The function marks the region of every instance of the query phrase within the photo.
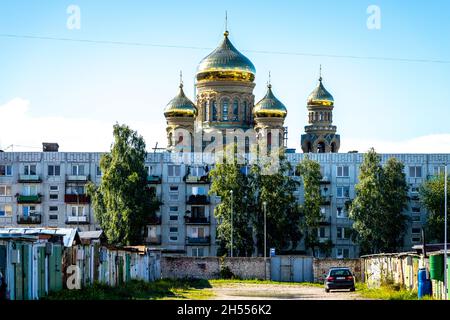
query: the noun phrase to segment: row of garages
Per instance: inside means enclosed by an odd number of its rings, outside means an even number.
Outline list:
[[[143,246],[135,247],[119,247],[104,246],[102,231],[78,232],[74,229],[5,228],[0,230],[0,271],[7,286],[4,294],[8,299],[17,300],[39,299],[50,292],[65,289],[78,289],[97,282],[113,286],[117,286],[134,279],[148,281],[153,281],[160,277],[160,253]]]

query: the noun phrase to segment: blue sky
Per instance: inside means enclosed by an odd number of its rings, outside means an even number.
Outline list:
[[[334,121],[341,135],[342,151],[355,150],[364,151],[374,145],[379,152],[450,152],[450,38],[450,1],[324,1],[111,1],[91,0],[49,1],[1,0],[0,8],[0,149],[12,144],[28,146],[19,150],[33,150],[43,141],[58,141],[62,151],[107,151],[111,141],[112,126],[116,121],[129,124],[143,135],[149,147],[166,144],[163,108],[177,92],[179,70],[183,70],[186,93],[193,100],[195,71],[200,60],[219,44],[224,28],[224,11],[228,10],[230,38],[234,45],[253,62],[257,70],[255,94],[258,101],[264,95],[268,72],[271,71],[274,93],[288,107],[289,146],[297,148],[307,120],[306,99],[317,83],[319,65],[322,64],[324,85],[335,97]],[[4,35],[25,35],[107,41],[130,42],[204,48],[200,49],[121,45],[19,38],[12,38]],[[65,26],[69,15],[66,11],[70,4],[79,6],[81,13],[81,30],[70,30]],[[366,12],[368,5],[378,5],[381,11],[381,30],[370,30],[365,23],[370,15]],[[323,55],[439,60],[447,63],[415,62],[327,57]],[[259,53],[254,51],[309,53],[314,55]]]

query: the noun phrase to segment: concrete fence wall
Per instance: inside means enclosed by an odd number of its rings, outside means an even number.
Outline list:
[[[361,264],[361,259],[314,259],[313,263],[314,281],[319,283],[324,282],[326,276],[328,272],[331,267],[346,267],[350,268],[356,279],[356,281],[363,281],[362,271]]]
[[[213,279],[217,279],[221,277],[220,272],[222,265],[229,268],[232,273],[237,277],[244,279],[264,279],[266,275],[264,267],[265,265],[264,258],[254,257],[225,257],[222,264],[220,257],[179,257],[163,256],[161,259],[161,274],[162,278],[190,278]]]

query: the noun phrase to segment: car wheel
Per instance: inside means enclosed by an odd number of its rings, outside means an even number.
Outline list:
[[[355,291],[355,287],[351,287],[353,288],[350,288],[350,292],[354,292]]]
[[[330,289],[326,288],[325,287],[325,292],[328,293],[330,292]]]

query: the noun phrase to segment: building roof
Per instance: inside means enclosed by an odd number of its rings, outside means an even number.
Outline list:
[[[281,101],[277,99],[273,93],[271,88],[272,88],[271,84],[268,84],[267,89],[266,95],[257,103],[253,109],[253,112],[256,117],[280,117],[284,118],[287,114],[287,110],[285,106]]]
[[[184,84],[180,83],[180,89],[178,95],[170,101],[167,105],[164,110],[164,114],[166,118],[171,117],[195,117],[197,114],[197,109],[194,103],[190,99],[185,96],[183,89],[183,85]]]
[[[334,104],[334,99],[332,95],[326,90],[322,83],[322,77],[320,77],[318,86],[314,89],[308,97],[307,102],[308,105],[329,106],[333,106]]]
[[[79,236],[76,229],[72,228],[33,228],[29,227],[23,228],[15,228],[7,227],[5,228],[0,228],[0,233],[3,237],[7,237],[13,235],[18,238],[22,237],[27,238],[31,240],[28,236],[39,235],[55,235],[62,236],[63,240],[64,247],[71,247],[75,242],[79,242],[80,240]]]

